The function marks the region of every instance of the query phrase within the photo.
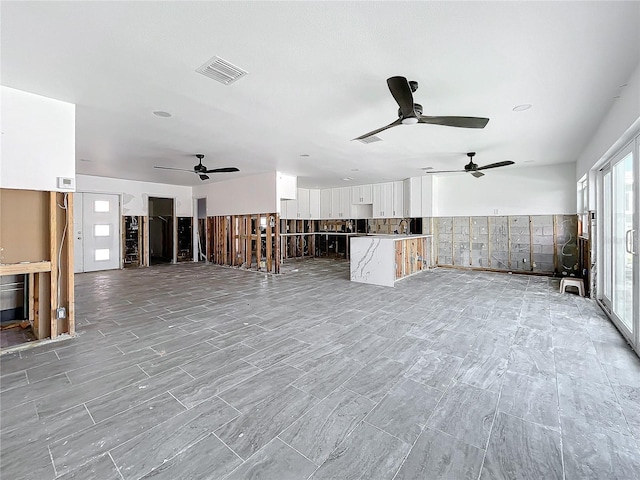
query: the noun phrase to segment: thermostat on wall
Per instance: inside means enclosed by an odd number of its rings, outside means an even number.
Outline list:
[[[73,178],[63,177],[57,177],[57,182],[58,188],[62,189],[73,190],[75,189],[75,182]]]

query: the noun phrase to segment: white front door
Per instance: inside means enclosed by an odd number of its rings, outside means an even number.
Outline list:
[[[74,214],[73,223],[74,247],[74,273],[82,273],[84,269],[83,231],[83,193],[75,193],[73,196],[73,203],[74,201],[73,210]]]
[[[82,230],[83,252],[83,272],[120,268],[120,218],[119,195],[82,193]]]

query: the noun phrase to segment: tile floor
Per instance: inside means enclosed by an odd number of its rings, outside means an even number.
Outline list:
[[[189,479],[457,479],[640,479],[640,361],[590,300],[557,292],[558,282],[547,278],[438,269],[401,281],[394,289],[348,282],[348,263],[317,259],[300,263],[298,271],[278,277],[211,266],[187,264],[77,275],[78,338],[1,356],[1,478],[6,479]]]

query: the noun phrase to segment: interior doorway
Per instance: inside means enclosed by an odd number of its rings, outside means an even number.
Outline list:
[[[195,199],[195,212],[196,212],[194,224],[194,261],[198,262],[201,261],[208,261],[206,250],[206,246],[208,245],[208,238],[206,225],[207,217],[207,211],[206,198]]]
[[[150,265],[176,262],[176,250],[174,244],[175,239],[174,232],[176,223],[174,206],[175,202],[173,198],[149,197],[148,203],[149,221],[148,236],[149,234],[149,261]]]

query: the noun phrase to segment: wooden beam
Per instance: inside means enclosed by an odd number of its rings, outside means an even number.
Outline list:
[[[280,272],[281,257],[280,228],[280,220],[279,216],[276,212],[274,215],[275,223],[275,233],[274,237],[275,253],[275,258],[274,273],[279,274]]]
[[[150,263],[149,240],[149,217],[144,215],[143,220],[143,224],[144,228],[143,235],[143,264],[145,267],[149,267]]]
[[[41,262],[21,263],[2,265],[0,265],[0,276],[11,275],[17,275],[34,273],[47,272],[51,271],[51,261],[43,261]]]
[[[268,272],[271,272],[273,267],[272,258],[272,248],[273,244],[272,229],[271,223],[272,219],[275,219],[275,214],[267,214],[266,231],[266,268]]]
[[[66,233],[65,243],[67,256],[66,257],[66,268],[67,304],[67,317],[68,333],[75,336],[75,315],[74,264],[74,237],[73,233],[74,221],[74,193],[67,193],[67,200]]]
[[[58,255],[59,249],[57,237],[57,192],[50,192],[49,199],[49,251],[51,264],[50,283],[50,320],[51,328],[50,333],[51,339],[57,338],[58,332],[58,322],[56,313],[58,305],[57,293],[58,289]]]

